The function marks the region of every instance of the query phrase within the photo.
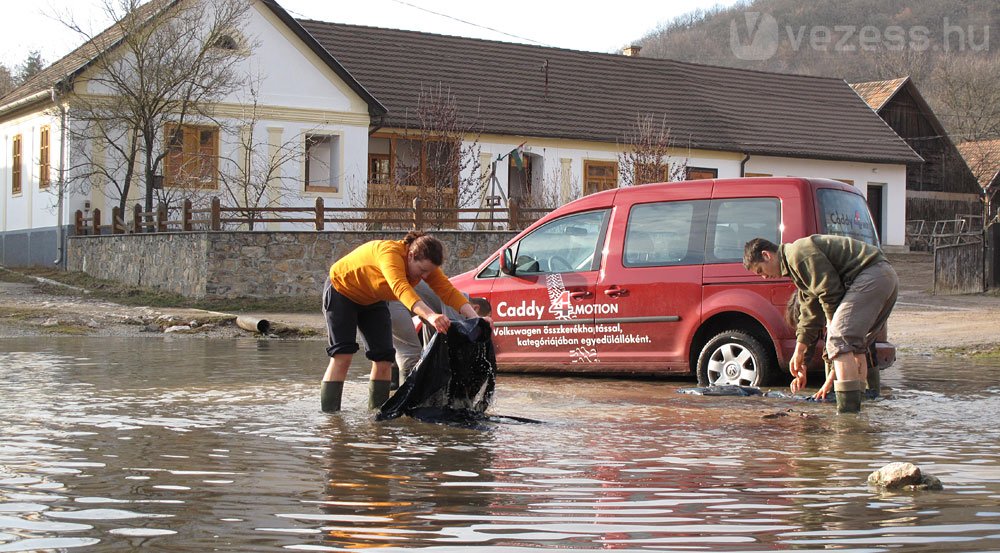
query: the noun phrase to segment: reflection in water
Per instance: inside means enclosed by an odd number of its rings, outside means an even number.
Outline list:
[[[688,381],[642,381],[501,375],[494,412],[543,420],[545,424],[497,424],[486,430],[462,429],[402,419],[379,424],[365,411],[367,388],[360,362],[345,390],[345,412],[331,416],[318,412],[318,382],[326,362],[316,342],[259,342],[247,340],[46,338],[0,339],[0,552],[44,549],[126,551],[148,548],[178,551],[348,550],[357,548],[503,551],[561,549],[760,551],[764,550],[919,551],[1000,550],[1000,427],[988,421],[1000,410],[1000,387],[979,381],[995,367],[962,359],[908,357],[882,376],[894,398],[866,404],[862,416],[836,416],[833,406],[770,398],[702,397],[676,394]],[[910,460],[945,482],[944,492],[886,493],[868,489],[864,481],[871,470],[895,460]],[[791,408],[791,417],[762,418]]]

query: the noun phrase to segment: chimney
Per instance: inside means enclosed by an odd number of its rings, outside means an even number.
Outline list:
[[[635,44],[623,48],[622,53],[624,56],[633,57],[639,57],[639,53],[642,47],[642,46]]]

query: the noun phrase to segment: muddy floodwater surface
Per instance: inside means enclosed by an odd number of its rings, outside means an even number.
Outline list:
[[[500,375],[492,413],[539,419],[543,424],[492,423],[471,430],[402,419],[379,423],[366,410],[366,372],[358,362],[346,387],[343,413],[329,416],[318,411],[318,383],[327,360],[317,342],[69,337],[0,339],[0,552],[45,550],[202,552],[207,551],[345,550],[516,551],[528,549],[654,551],[1000,551],[1000,388],[997,363],[948,357],[904,357],[882,377],[893,398],[865,403],[862,415],[835,415],[835,407],[782,398],[693,396],[676,393],[694,382]],[[867,487],[867,474],[891,461],[909,461],[942,480],[944,491],[887,493]]]

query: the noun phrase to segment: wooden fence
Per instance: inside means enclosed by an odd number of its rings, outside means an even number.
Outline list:
[[[208,230],[214,231],[243,226],[248,230],[265,230],[257,225],[272,223],[308,224],[318,231],[325,230],[327,224],[341,224],[357,229],[381,230],[395,228],[406,228],[436,230],[456,227],[460,224],[473,224],[478,228],[489,230],[521,230],[551,210],[534,208],[521,208],[516,200],[511,200],[507,208],[426,208],[419,198],[414,199],[410,207],[326,207],[322,198],[317,198],[314,207],[224,207],[216,196],[207,208],[194,208],[190,200],[184,200],[179,209],[171,209],[162,203],[153,211],[143,211],[142,206],[136,203],[128,221],[117,206],[113,207],[110,219],[105,224],[100,209],[95,209],[88,215],[78,209],[75,214],[76,235],[99,235],[107,231],[113,234],[159,232],[184,232]]]
[[[934,270],[933,289],[935,294],[963,294],[983,292],[985,283],[984,274],[984,253],[983,242],[979,240],[966,243],[939,246],[934,249]]]

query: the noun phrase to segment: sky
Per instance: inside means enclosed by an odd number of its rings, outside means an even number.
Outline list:
[[[463,0],[277,0],[295,18],[374,26],[601,52],[615,52],[677,16],[717,5],[731,6],[737,0],[631,0],[625,3],[603,0],[537,0],[527,3],[506,3]],[[106,0],[0,0],[4,14],[0,21],[0,60],[9,67],[17,67],[33,49],[39,51],[46,64],[52,63],[79,45],[82,39],[59,21],[74,18],[87,30],[100,31],[109,24],[102,7]]]

